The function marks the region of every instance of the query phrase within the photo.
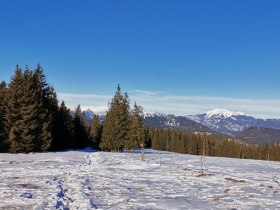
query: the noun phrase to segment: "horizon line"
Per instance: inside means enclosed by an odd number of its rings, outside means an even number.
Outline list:
[[[277,107],[280,107],[280,99],[271,100],[273,99],[246,99],[225,97],[205,96],[197,96],[175,95],[164,94],[163,92],[142,90],[134,90],[129,96],[130,102],[134,103],[135,102],[149,112],[157,112],[166,114],[170,114],[178,116],[194,115],[204,113],[216,109],[224,109],[233,112],[240,112],[245,113],[245,115],[263,119],[280,119],[280,114]],[[83,107],[87,107],[106,108],[111,100],[113,96],[106,94],[87,94],[65,93],[58,92],[57,94],[60,101],[65,101],[66,105],[73,108],[78,106],[79,104]]]

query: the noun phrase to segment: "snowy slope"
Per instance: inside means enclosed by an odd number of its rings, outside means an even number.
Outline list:
[[[130,153],[114,153],[75,151],[52,153],[30,154],[0,154],[0,209],[136,209],[276,209],[280,207],[280,180],[279,176],[280,162],[272,162],[252,160],[206,157],[204,167],[205,176],[199,176],[201,157],[149,150],[146,151],[145,161],[140,161],[140,154],[135,154],[133,158]]]

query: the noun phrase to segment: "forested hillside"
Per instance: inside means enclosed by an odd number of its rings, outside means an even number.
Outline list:
[[[162,129],[145,126],[142,118],[143,108],[135,103],[132,109],[130,106],[130,101],[127,93],[122,93],[119,85],[109,105],[107,114],[103,122],[95,115],[91,123],[88,122],[79,105],[76,109],[74,115],[71,115],[70,110],[63,101],[59,104],[54,88],[49,85],[43,72],[42,66],[38,65],[34,70],[30,70],[27,65],[23,71],[18,65],[8,85],[3,81],[0,85],[0,152],[25,153],[47,151],[52,151],[90,147],[107,151],[123,151],[123,149],[128,149],[132,151],[141,146],[158,150],[163,150],[198,155],[221,156],[229,157],[280,160],[280,144],[260,145],[243,143],[238,141],[226,138],[214,136],[210,136],[205,132],[189,132],[171,129],[161,128]]]

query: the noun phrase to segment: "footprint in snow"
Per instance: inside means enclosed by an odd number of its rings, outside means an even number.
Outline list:
[[[30,199],[34,198],[32,197],[34,196],[30,193],[26,192],[24,193],[19,197]]]

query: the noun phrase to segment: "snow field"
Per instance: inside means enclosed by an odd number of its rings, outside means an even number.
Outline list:
[[[140,153],[132,155],[128,153],[115,153],[80,151],[73,151],[52,153],[24,154],[0,154],[0,209],[122,209],[280,209],[280,163],[276,162],[210,157],[205,157],[204,168],[204,175],[200,175],[200,157],[152,150],[146,150],[145,161],[140,161]]]

